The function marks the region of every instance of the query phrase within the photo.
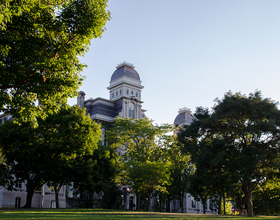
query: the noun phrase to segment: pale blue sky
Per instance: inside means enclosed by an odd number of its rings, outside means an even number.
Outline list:
[[[139,74],[144,88],[142,92],[143,108],[147,110],[146,115],[159,124],[173,122],[178,113],[179,108],[186,107],[191,108],[192,112],[199,106],[212,108],[216,97],[222,98],[225,92],[229,91],[247,94],[256,90],[261,90],[264,97],[269,97],[273,100],[280,101],[280,0],[109,0],[109,8],[112,18],[106,25],[107,30],[100,39],[93,39],[89,52],[80,60],[89,66],[83,73],[86,77],[80,89],[86,93],[86,99],[100,97],[109,99],[109,92],[106,88],[117,65],[124,61],[134,64],[136,70]],[[70,105],[75,104],[77,100],[69,100]]]

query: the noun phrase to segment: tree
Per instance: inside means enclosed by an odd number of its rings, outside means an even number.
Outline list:
[[[280,185],[279,181],[280,181],[279,177],[275,176],[267,176],[258,186],[254,191],[253,193],[254,205],[255,207],[256,205],[258,214],[267,215],[272,215],[279,212],[279,208],[280,202],[279,197],[280,199]]]
[[[208,109],[198,107],[194,115],[194,119],[192,123],[184,127],[184,129],[179,132],[178,137],[180,143],[184,145],[183,152],[191,156],[191,161],[195,168],[193,173],[190,177],[189,191],[195,199],[202,202],[204,209],[203,208],[205,214],[205,203],[210,196],[219,195],[220,199],[231,184],[229,174],[225,168],[224,162],[226,158],[226,152],[224,148],[224,142],[218,138],[213,139],[209,132],[212,128],[212,123],[210,119],[210,115]],[[221,204],[217,205],[220,213]]]
[[[217,100],[217,105],[214,105],[212,115],[207,109],[197,108],[197,119],[188,127],[180,133],[180,141],[184,144],[186,149],[193,149],[200,152],[200,154],[204,154],[204,150],[199,150],[202,145],[206,146],[204,149],[211,152],[215,155],[213,146],[219,146],[221,158],[215,161],[221,175],[217,180],[227,179],[227,183],[225,186],[240,182],[245,195],[248,208],[248,216],[253,216],[253,211],[252,192],[268,173],[275,172],[275,166],[274,162],[279,158],[279,144],[280,112],[277,107],[277,104],[269,99],[263,99],[260,92],[256,90],[255,94],[251,94],[247,97],[238,93],[234,94],[227,92],[222,100]]]
[[[116,199],[112,194],[117,193],[112,191],[116,188],[113,182],[116,172],[116,162],[115,151],[108,146],[103,145],[99,141],[98,147],[92,155],[85,155],[76,160],[74,167],[75,167],[74,174],[75,178],[72,180],[74,188],[79,194],[93,195],[93,193],[98,193],[102,192],[105,198],[107,197],[106,201],[102,201],[102,207],[112,208],[116,208],[117,204],[114,204]],[[91,204],[86,207],[91,208],[93,207],[93,196],[87,196]]]
[[[8,167],[6,163],[5,156],[3,153],[3,151],[1,147],[1,144],[0,146],[0,185],[2,185],[2,186],[6,184],[6,182],[10,180],[11,179],[11,175],[10,177],[8,170]]]
[[[170,201],[174,199],[176,199],[180,201],[181,205],[181,210],[183,214],[184,201],[184,197],[186,192],[189,192],[190,176],[191,176],[193,172],[193,168],[194,168],[192,164],[190,164],[190,159],[189,155],[184,153],[182,150],[181,146],[177,143],[177,136],[175,135],[170,135],[170,143],[173,143],[167,146],[166,150],[167,148],[166,156],[167,160],[171,162],[172,164],[170,171],[170,179],[171,184],[166,186],[168,192],[167,199],[167,205],[166,210],[170,212]]]
[[[76,96],[76,92],[81,83],[83,78],[80,73],[86,65],[80,63],[78,57],[84,55],[90,44],[90,40],[101,36],[105,29],[104,26],[110,18],[110,14],[106,9],[108,0],[43,0],[39,1],[35,0],[18,1],[14,0],[5,0],[1,2],[0,13],[0,39],[1,43],[0,50],[0,111],[11,114],[19,120],[26,121],[31,121],[40,115],[46,116],[47,113],[55,111],[59,109],[60,105],[67,102],[67,98]]]
[[[90,117],[85,115],[85,111],[77,107],[70,107],[66,106],[61,108],[60,112],[48,116],[45,120],[38,118],[38,126],[34,127],[28,121],[20,125],[10,121],[6,122],[0,126],[0,143],[3,148],[7,164],[10,170],[10,174],[14,175],[15,181],[25,181],[27,190],[27,197],[25,207],[30,208],[34,192],[38,189],[45,183],[51,182],[57,194],[61,185],[65,184],[75,179],[75,173],[82,167],[77,165],[81,158],[87,155],[92,155],[97,148],[97,144],[101,137],[101,131],[99,125],[92,121]],[[14,183],[10,181],[10,188],[12,188]],[[58,200],[56,205],[59,206]]]
[[[112,129],[107,132],[108,142],[113,148],[117,148],[120,153],[120,168],[121,172],[117,181],[119,183],[130,185],[135,193],[144,197],[147,211],[148,209],[150,198],[154,191],[163,192],[167,193],[166,186],[170,184],[170,171],[171,163],[166,159],[163,146],[167,146],[168,132],[172,131],[172,127],[168,125],[158,126],[154,126],[151,120],[146,118],[142,119],[120,118],[116,118]],[[139,204],[137,204],[137,209],[140,209]]]

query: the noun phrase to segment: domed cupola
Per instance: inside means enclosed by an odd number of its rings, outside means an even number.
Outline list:
[[[138,80],[140,80],[139,74],[137,72],[134,68],[136,67],[132,66],[134,65],[124,62],[120,64],[115,68],[117,68],[111,77],[111,81],[115,80],[121,77],[125,76]]]
[[[117,68],[114,72],[111,77],[110,86],[106,88],[110,91],[110,100],[114,101],[115,100],[125,97],[126,98],[134,98],[140,101],[141,101],[141,91],[144,87],[141,85],[141,81],[139,75],[132,64],[125,62],[124,62],[115,67]]]
[[[191,114],[191,110],[188,108],[184,107],[184,108],[179,109],[178,113],[179,113],[176,117],[174,121],[174,126],[180,126],[187,125],[191,124],[193,120],[193,116]]]

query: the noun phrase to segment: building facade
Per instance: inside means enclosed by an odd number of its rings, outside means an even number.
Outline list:
[[[24,182],[20,182],[16,183],[13,190],[12,191],[8,191],[6,187],[2,186],[0,186],[0,208],[19,208],[24,206],[26,201],[27,192],[26,191],[26,187]],[[55,192],[50,189],[47,185],[43,185],[41,189],[36,191],[34,194],[32,201],[31,207],[34,208],[56,208],[55,193]],[[65,187],[62,187],[62,188],[59,193],[59,204],[60,208],[66,208]]]
[[[110,84],[107,88],[109,91],[109,95],[110,99],[101,98],[99,97],[94,99],[92,98],[86,100],[85,97],[86,94],[81,90],[77,99],[77,104],[82,108],[86,108],[86,113],[90,115],[93,120],[103,122],[113,122],[116,116],[124,118],[135,118],[140,119],[145,116],[145,111],[142,107],[141,93],[143,88],[139,75],[132,64],[124,62],[117,66],[114,72],[111,77]]]

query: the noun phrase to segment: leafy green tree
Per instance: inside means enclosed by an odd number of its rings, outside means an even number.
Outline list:
[[[74,185],[75,190],[78,190],[79,194],[84,194],[93,195],[93,193],[98,193],[102,192],[105,197],[107,197],[107,201],[102,201],[102,207],[112,208],[116,208],[117,204],[115,204],[116,198],[106,193],[110,193],[114,194],[113,190],[115,188],[112,184],[116,174],[116,161],[115,152],[107,146],[103,145],[99,142],[98,148],[94,151],[92,155],[86,155],[79,158],[79,160],[74,161],[75,163],[74,168],[75,166],[74,174],[75,178],[72,181]],[[93,196],[89,196],[91,201]],[[92,205],[86,207],[92,207]]]
[[[184,145],[183,153],[191,155],[191,162],[196,167],[189,179],[190,182],[188,190],[197,201],[201,201],[203,205],[203,210],[205,214],[205,203],[210,196],[217,195],[223,196],[229,185],[230,177],[224,166],[225,157],[226,155],[224,147],[224,142],[216,137],[213,139],[207,132],[211,129],[212,123],[210,119],[210,115],[208,110],[200,107],[196,111],[194,115],[194,121],[189,125],[185,126],[185,128],[179,132],[178,137],[179,141]],[[221,205],[216,206],[220,209]]]
[[[222,202],[222,203],[226,204],[225,205],[221,207],[221,212],[228,215],[232,214],[231,208],[232,210],[232,204],[229,198],[224,199],[223,197]]]
[[[84,55],[90,44],[90,40],[101,36],[105,29],[104,26],[110,18],[110,13],[106,9],[108,0],[27,0],[23,1],[11,0],[2,0],[0,10],[0,39],[1,43],[0,48],[0,110],[13,115],[13,117],[23,121],[33,120],[40,115],[44,115],[50,112],[56,111],[62,104],[67,102],[67,98],[76,96],[76,92],[83,78],[80,73],[86,65],[80,63],[78,57]],[[36,104],[39,99],[40,105]]]
[[[51,182],[57,194],[61,186],[75,179],[75,174],[83,168],[77,164],[84,157],[92,154],[97,148],[97,144],[100,139],[101,133],[100,126],[93,122],[89,116],[85,116],[85,110],[76,107],[62,107],[59,112],[48,116],[45,120],[38,118],[38,125],[36,128],[27,122],[20,125],[12,121],[6,122],[0,126],[0,141],[10,172],[14,177],[16,181],[20,180],[26,182],[27,196],[25,207],[30,208],[34,192],[38,189],[45,183]],[[10,187],[13,187],[13,182],[10,182]],[[59,207],[58,200],[56,205]]]
[[[253,193],[254,204],[257,208],[257,213],[260,214],[267,215],[271,215],[279,212],[280,200],[280,182],[279,177],[275,176],[268,176],[262,181],[261,182]]]
[[[280,112],[277,107],[277,104],[269,99],[263,99],[260,92],[258,91],[247,97],[239,93],[234,94],[227,92],[222,100],[217,100],[217,104],[213,108],[212,115],[209,111],[202,108],[198,108],[197,113],[197,118],[191,126],[180,133],[180,139],[187,149],[192,148],[202,154],[208,154],[204,152],[213,152],[208,156],[215,155],[214,146],[218,146],[220,157],[216,164],[219,169],[217,181],[221,180],[226,188],[229,185],[240,182],[247,201],[248,212],[248,216],[253,216],[253,209],[252,192],[269,173],[277,171],[275,165],[275,161],[279,156],[279,144]],[[206,146],[203,150],[199,151],[199,149],[202,145]],[[224,184],[225,176],[228,184]],[[196,122],[200,125],[195,127]]]
[[[166,187],[168,192],[167,199],[167,211],[171,212],[170,211],[170,201],[174,199],[176,199],[180,201],[182,214],[184,210],[183,211],[184,203],[183,205],[185,193],[189,192],[190,176],[192,175],[194,167],[190,162],[190,158],[188,154],[186,154],[182,151],[181,146],[178,145],[177,140],[177,136],[173,135],[170,135],[170,142],[171,144],[166,147],[167,151],[166,153],[166,157],[172,164],[170,171],[170,176],[171,184]]]
[[[121,171],[117,182],[130,185],[135,193],[139,196],[139,194],[146,199],[143,201],[146,202],[146,209],[148,209],[151,195],[155,191],[163,192],[167,193],[166,186],[170,184],[170,172],[171,162],[164,157],[165,153],[164,154],[165,148],[161,147],[169,145],[167,133],[172,131],[172,127],[168,125],[158,126],[152,124],[152,121],[146,118],[142,119],[120,118],[116,118],[112,129],[107,132],[108,143],[111,143],[112,148],[117,148],[121,156],[120,159],[120,169]],[[139,204],[137,204],[137,209],[140,209]]]

